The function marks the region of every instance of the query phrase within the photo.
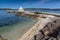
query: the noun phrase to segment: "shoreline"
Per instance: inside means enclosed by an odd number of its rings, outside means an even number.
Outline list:
[[[22,35],[22,37],[20,39],[17,40],[23,40],[23,38],[25,39],[25,36],[27,37],[27,36],[30,35],[31,30],[34,28],[34,25],[24,35]],[[39,21],[35,25],[37,25]],[[29,34],[27,35],[27,34]],[[22,37],[24,37],[22,38]],[[32,32],[33,32],[33,31]]]
[[[25,38],[29,36],[29,35],[33,36],[31,35],[36,33],[34,32],[38,31],[35,29],[39,29],[36,27],[38,27],[42,19],[41,20],[37,20],[39,21],[35,23],[37,24],[35,24],[23,35],[22,36],[20,39],[17,40],[25,40],[23,39],[28,40],[28,38]],[[41,27],[41,29],[42,29],[42,28]],[[32,30],[33,30],[33,31],[32,32]],[[31,34],[31,33],[32,33],[32,34]]]
[[[37,23],[30,28],[24,35],[21,35],[23,36],[19,39],[17,40],[29,40],[27,39],[32,40],[33,38],[33,36],[39,33],[38,31],[44,28],[45,25],[49,22],[51,22],[51,18],[50,20],[49,17],[54,18],[56,16],[50,15],[46,16],[45,14],[46,18],[37,18],[39,19]],[[49,20],[49,21],[48,22],[48,20]]]

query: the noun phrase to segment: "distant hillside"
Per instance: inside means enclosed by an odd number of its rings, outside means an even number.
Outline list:
[[[52,8],[23,8],[26,10],[60,10],[60,8],[50,9]],[[0,8],[0,10],[18,10],[18,9],[6,8]]]
[[[57,9],[45,8],[23,8],[26,9],[40,9],[38,10],[42,9],[49,10],[49,9],[54,10],[60,10],[60,7],[59,9],[55,8]]]
[[[0,8],[0,10],[12,10],[14,9],[8,8]]]

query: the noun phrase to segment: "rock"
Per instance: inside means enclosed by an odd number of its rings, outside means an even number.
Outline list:
[[[48,40],[57,40],[57,39],[52,37]]]
[[[44,36],[40,31],[36,36],[36,40],[41,40]]]

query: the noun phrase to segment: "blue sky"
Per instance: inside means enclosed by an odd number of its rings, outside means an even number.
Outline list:
[[[15,9],[20,7],[21,6],[24,8],[60,8],[60,0],[0,0],[0,8],[14,8]]]

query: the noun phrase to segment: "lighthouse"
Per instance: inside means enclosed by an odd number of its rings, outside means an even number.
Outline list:
[[[22,5],[18,10],[18,12],[24,12],[24,8],[23,10]]]

